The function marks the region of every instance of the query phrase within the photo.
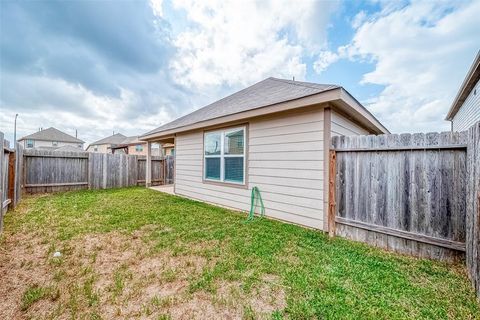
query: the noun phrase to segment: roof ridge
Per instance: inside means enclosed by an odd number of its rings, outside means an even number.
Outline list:
[[[319,88],[312,85],[307,85],[311,83],[308,82],[298,81],[284,79],[272,77],[268,78],[271,79],[275,81],[281,82],[293,85],[301,86],[313,89],[317,89],[318,90]],[[321,85],[335,87],[340,87],[340,86],[332,84],[318,84],[316,85]],[[316,83],[312,83],[310,84],[314,84]]]

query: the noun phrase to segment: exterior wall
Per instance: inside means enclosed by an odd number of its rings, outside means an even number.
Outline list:
[[[339,136],[346,135],[344,136],[361,135],[366,135],[370,134],[369,131],[363,128],[357,124],[352,121],[348,119],[344,116],[332,110],[331,115],[331,136]]]
[[[143,144],[143,150],[141,151],[136,151],[136,145],[132,145],[128,146],[128,154],[131,155],[141,155],[146,156],[147,152],[147,147],[146,143]],[[152,147],[152,156],[160,156],[160,149],[157,147]]]
[[[246,178],[247,184],[245,188],[207,183],[203,182],[203,130],[177,135],[175,143],[176,162],[175,181],[175,193],[192,198],[240,210],[249,211],[251,189],[255,186],[259,187],[264,202],[266,215],[275,218],[323,230],[324,211],[323,207],[324,147],[324,110],[296,111],[287,115],[277,115],[249,121],[247,132]]]
[[[142,144],[143,148],[143,150],[141,151],[136,151],[136,145],[132,145],[128,146],[128,154],[131,155],[146,155],[146,144]]]
[[[478,121],[480,121],[480,81],[478,81],[470,93],[465,101],[456,114],[453,119],[453,131],[463,131],[469,128]]]
[[[47,148],[51,148],[56,147],[56,148],[64,146],[70,146],[75,147],[81,149],[83,149],[83,144],[79,143],[61,142],[59,140],[57,146],[54,146],[52,141],[36,140],[34,140],[34,148],[43,148],[41,147]],[[32,148],[27,148],[27,141],[25,140],[21,140],[19,141],[25,149],[30,149]],[[81,147],[78,146],[81,145]]]
[[[105,153],[111,153],[111,150],[107,148],[111,145],[107,144],[103,144],[101,145],[96,145],[97,149],[98,147],[97,151],[94,151],[94,145],[90,145],[87,149],[86,151],[90,152]]]
[[[165,147],[164,150],[164,155],[166,156],[175,155],[173,154],[174,150],[174,147]]]

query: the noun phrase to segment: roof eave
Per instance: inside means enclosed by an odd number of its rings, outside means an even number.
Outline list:
[[[85,143],[85,142],[81,140],[75,141],[70,141],[58,139],[54,139],[40,138],[32,138],[28,136],[26,136],[16,140],[19,142],[25,140],[29,140],[46,141],[52,141],[68,143]]]
[[[169,137],[177,133],[207,127],[218,124],[240,120],[268,114],[278,112],[324,103],[340,98],[341,92],[341,87],[338,87],[315,94],[266,106],[262,106],[251,110],[235,113],[228,115],[202,121],[188,125],[179,127],[150,134],[146,134],[139,137],[140,140],[145,141]]]
[[[479,50],[460,88],[445,118],[448,121],[452,121],[458,111],[465,100],[468,96],[475,85],[480,79],[480,50]]]
[[[250,110],[199,122],[189,125],[150,134],[144,134],[138,138],[143,141],[152,141],[170,138],[176,134],[182,132],[213,126],[224,123],[228,123],[268,114],[320,104],[331,102],[342,101],[349,109],[354,111],[356,117],[362,120],[374,133],[389,133],[389,131],[364,107],[344,89],[342,87],[338,87],[312,95],[300,98],[271,105],[265,106]]]
[[[390,132],[378,119],[344,88],[341,88],[342,92],[341,100],[348,104],[351,109],[357,113],[356,116],[368,127],[377,134],[389,134]]]

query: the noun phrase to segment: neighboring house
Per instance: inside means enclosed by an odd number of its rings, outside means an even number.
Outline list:
[[[173,156],[175,155],[175,151],[174,144],[172,143],[167,143],[162,146],[163,151],[163,155],[166,156]]]
[[[480,51],[478,51],[476,57],[461,86],[449,111],[445,120],[451,121],[451,127],[452,131],[461,131],[466,130],[478,121],[480,121]]]
[[[126,137],[120,144],[110,147],[112,153],[122,153],[132,155],[146,155],[146,149],[147,143],[144,141],[139,141],[138,136]],[[152,155],[156,156],[160,156],[160,151],[158,145],[152,148]]]
[[[25,136],[17,141],[26,149],[44,149],[55,150],[68,147],[68,149],[72,150],[79,151],[83,150],[84,141],[77,138],[52,127],[36,132],[32,134]]]
[[[175,194],[239,210],[250,211],[252,187],[258,187],[264,202],[266,216],[319,229],[327,229],[328,187],[330,137],[334,135],[355,135],[388,133],[387,129],[341,86],[301,82],[269,78],[140,136],[150,144],[154,142],[175,144],[175,161],[174,190]],[[151,177],[147,171],[147,185],[151,185]],[[151,166],[151,157],[147,156],[147,166]]]
[[[121,144],[127,137],[122,134],[118,133],[117,133],[89,144],[86,151],[90,152],[107,153],[112,153],[112,147],[115,147]]]

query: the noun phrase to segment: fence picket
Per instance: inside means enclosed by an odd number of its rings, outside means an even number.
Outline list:
[[[409,134],[395,134],[375,136],[332,137],[332,144],[336,153],[336,196],[337,234],[355,240],[365,242],[402,253],[443,260],[458,260],[464,255],[463,251],[437,245],[433,241],[426,242],[421,239],[436,239],[457,243],[465,243],[465,228],[464,230],[466,184],[464,180],[466,173],[466,147],[465,142],[458,133],[447,133]],[[372,230],[365,226],[378,226],[386,230],[398,230],[398,233],[379,232],[379,228]],[[418,234],[418,241],[412,240],[411,234]],[[407,238],[400,236],[408,234]]]

